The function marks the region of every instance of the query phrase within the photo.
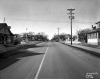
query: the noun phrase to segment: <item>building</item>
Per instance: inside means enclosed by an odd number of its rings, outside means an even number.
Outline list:
[[[10,30],[12,28],[5,23],[0,23],[0,44],[4,45],[8,44],[12,44],[13,42],[13,36],[14,36]]]
[[[92,29],[93,28],[91,32],[87,33],[87,43],[90,44],[100,45],[100,21],[95,24],[97,24],[97,28],[96,25],[94,28],[92,25]]]

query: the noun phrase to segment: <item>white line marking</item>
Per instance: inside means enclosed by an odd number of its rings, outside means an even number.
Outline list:
[[[34,79],[37,79],[40,72],[41,68],[43,64],[44,59],[48,49],[49,45],[48,43],[48,46],[45,52],[45,54],[42,60],[38,70],[36,75]],[[49,43],[50,43],[50,42],[49,41]]]
[[[28,75],[26,79],[30,79],[29,78],[32,73],[38,62],[39,61],[37,61],[35,65],[32,69],[30,73]],[[41,58],[37,59],[39,60]]]
[[[37,61],[31,71],[28,75],[26,79],[30,79],[29,78],[32,73],[38,62],[41,57],[39,57]],[[40,47],[38,50],[41,49]],[[37,50],[36,48],[35,50]]]

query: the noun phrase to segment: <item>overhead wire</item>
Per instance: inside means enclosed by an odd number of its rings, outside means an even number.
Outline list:
[[[26,19],[16,19],[12,18],[6,18],[9,19],[13,20],[11,19],[15,20],[19,20],[32,21],[38,21],[41,22],[39,21],[44,22],[61,22],[66,23],[66,21],[56,21],[44,20],[38,20]],[[59,13],[50,13],[38,14],[30,14],[33,15],[39,15],[52,14],[61,14],[66,12],[61,12]],[[90,0],[89,1],[86,5],[86,6],[83,7],[78,13],[75,17],[88,5],[90,1]],[[12,14],[15,15],[28,15],[26,14]],[[78,3],[78,4],[82,2],[84,0],[80,0]],[[83,23],[81,22],[76,22],[79,23]],[[76,4],[75,9],[77,6]],[[75,3],[74,1],[73,5]],[[68,23],[68,22],[67,21],[67,23]],[[89,22],[88,21],[88,23],[89,23]]]
[[[74,19],[74,23],[85,23],[83,24],[92,23],[96,23],[94,22],[83,22],[75,20]]]
[[[74,6],[73,5],[75,2],[72,4],[71,2],[69,8],[67,9],[73,8],[70,6]],[[66,26],[68,26],[70,22],[68,23],[67,24]],[[64,26],[63,30],[65,28]],[[69,1],[70,1],[71,0],[69,0]],[[69,18],[69,17],[68,16],[68,18]]]
[[[76,4],[75,9],[76,9],[83,0],[81,0]]]
[[[87,4],[77,13],[75,17],[79,14],[80,14],[81,11],[87,7],[90,2],[90,0],[89,0]],[[89,23],[96,23],[94,22],[81,22],[77,21],[75,22],[74,20],[74,23],[86,23],[84,24]],[[75,8],[78,7],[78,3],[79,4],[84,0],[80,0],[75,7]]]
[[[16,20],[21,21],[19,20],[24,21],[30,21],[35,22],[33,21],[38,22],[52,22],[59,23],[57,22],[62,23],[68,23],[68,21],[56,21],[44,20],[40,20],[28,19],[17,19],[11,18],[7,18],[5,19]],[[2,19],[3,19],[3,18],[2,17]]]
[[[87,7],[91,0],[89,0],[85,6],[75,15],[78,16],[78,14],[82,11]]]
[[[36,14],[38,13],[34,14],[4,14],[7,15],[50,15],[55,14],[53,15],[58,14],[65,14],[67,12],[60,12],[58,13],[44,13],[38,14],[40,13]]]
[[[19,20],[24,21],[31,21],[35,22],[33,21],[38,22],[54,22],[57,23],[55,22],[64,23],[71,23],[68,21],[56,21],[44,20],[40,20],[28,19],[19,19],[11,18],[7,18],[5,19],[16,20],[21,21]],[[74,21],[73,23],[85,23],[83,24],[92,23],[96,23],[94,22],[83,22],[75,20]],[[4,19],[5,18],[0,18],[0,19]]]
[[[73,23],[75,27],[80,28],[78,29],[82,29],[76,25],[74,24],[76,23]]]

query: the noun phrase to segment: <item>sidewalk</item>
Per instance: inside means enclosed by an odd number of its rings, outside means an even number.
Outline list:
[[[74,40],[72,45],[70,44],[70,41],[67,42],[64,42],[64,44],[68,45],[68,46],[74,47],[74,48],[77,48],[81,50],[94,55],[100,57],[100,49],[98,45],[98,48],[95,47],[94,46],[97,46],[95,45],[92,47],[92,45],[88,45],[88,44],[83,44],[81,42],[75,42]],[[93,47],[94,47],[94,48]]]
[[[79,48],[81,48],[92,51],[100,53],[100,49],[90,47],[79,45],[72,45]]]

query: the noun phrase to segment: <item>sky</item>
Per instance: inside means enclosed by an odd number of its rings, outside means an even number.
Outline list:
[[[70,34],[70,21],[69,17],[70,15],[66,13],[69,13],[70,12],[66,9],[76,9],[73,11],[75,18],[73,20],[73,34],[75,34],[77,30],[81,29],[90,28],[91,28],[92,25],[95,25],[96,22],[100,21],[100,0],[0,0],[0,22],[1,24],[4,20],[4,16],[5,17],[5,21],[11,28],[12,33],[20,33],[27,32],[31,31],[36,33],[40,32],[44,32],[48,35],[49,39],[50,37],[51,39],[54,34],[58,34],[58,29],[56,28],[59,28],[59,33],[65,33]],[[27,31],[26,29],[27,27]]]

